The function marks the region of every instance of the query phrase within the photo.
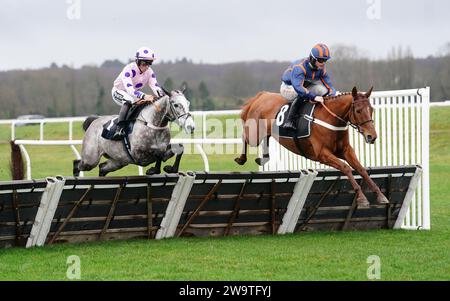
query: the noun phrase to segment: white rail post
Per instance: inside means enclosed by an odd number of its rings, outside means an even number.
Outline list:
[[[20,144],[19,143],[19,147],[23,154],[24,154],[26,162],[27,170],[27,180],[31,180],[31,163],[29,155],[24,145]]]
[[[423,169],[423,178],[422,176],[423,185],[422,189],[423,197],[422,201],[423,207],[423,229],[429,230],[431,228],[430,215],[430,182],[429,178],[430,174],[429,167],[429,134],[430,122],[429,115],[430,93],[430,87],[427,87],[418,92],[422,99],[423,110],[422,113],[422,129],[423,133],[422,154],[422,160],[421,164]]]
[[[73,140],[73,121],[72,118],[69,122],[69,140]]]
[[[44,121],[41,120],[40,125],[40,140],[43,141],[44,139]]]
[[[204,163],[204,171],[209,172],[209,162],[207,156],[202,147],[201,144],[196,143],[195,146],[197,150],[200,154]]]
[[[15,122],[14,120],[11,124],[11,140],[14,141],[15,139]]]
[[[201,115],[202,117],[202,138],[205,139],[207,138],[206,121],[206,112],[204,111],[203,110]]]

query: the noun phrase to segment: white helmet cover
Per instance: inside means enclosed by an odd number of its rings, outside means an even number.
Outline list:
[[[136,52],[135,58],[139,60],[154,60],[156,59],[153,50],[147,47],[140,47]]]

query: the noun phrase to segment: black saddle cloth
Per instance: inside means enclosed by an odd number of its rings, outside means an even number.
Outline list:
[[[302,104],[298,113],[297,112],[297,116],[296,130],[289,129],[284,127],[285,122],[286,122],[292,103],[287,104],[281,107],[278,113],[277,113],[275,121],[273,125],[273,129],[274,131],[278,130],[279,136],[289,138],[308,138],[311,134],[311,124],[313,117],[313,113],[316,105],[308,101]]]
[[[132,106],[129,110],[126,118],[124,122],[124,129],[126,136],[130,135],[133,130],[135,121],[144,107],[149,104],[145,104],[137,106]],[[118,141],[123,139],[120,137],[113,137],[117,129],[118,117],[114,117],[114,118],[106,122],[103,126],[102,137],[106,139],[111,140]]]
[[[114,137],[115,132],[116,133],[117,129],[118,117],[114,117],[114,118],[106,122],[103,126],[103,130],[101,136],[106,139],[115,141],[119,141],[122,140],[122,137]],[[125,126],[124,128],[125,136],[127,136],[131,134],[132,133],[135,121],[133,120],[134,121],[126,120],[128,121],[124,121]]]

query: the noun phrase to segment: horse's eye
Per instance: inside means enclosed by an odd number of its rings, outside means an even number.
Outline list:
[[[174,107],[177,108],[179,107],[179,104],[174,104]]]
[[[355,111],[359,114],[361,113],[361,110],[359,110]]]

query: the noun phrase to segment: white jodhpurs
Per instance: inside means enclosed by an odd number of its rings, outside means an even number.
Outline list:
[[[328,90],[323,84],[320,80],[315,80],[305,87],[306,90],[315,95],[322,96],[326,95],[328,92]],[[285,84],[283,81],[280,87],[280,91],[281,95],[289,101],[293,101],[298,95],[293,86]]]
[[[286,83],[282,82],[280,88],[280,93],[283,97],[289,101],[293,101],[298,95],[293,86],[285,84]]]
[[[112,98],[116,104],[120,105],[121,106],[126,102],[127,102],[131,104],[135,102],[135,99],[130,95],[126,92],[118,89],[115,87],[113,87],[111,92],[112,94]]]

